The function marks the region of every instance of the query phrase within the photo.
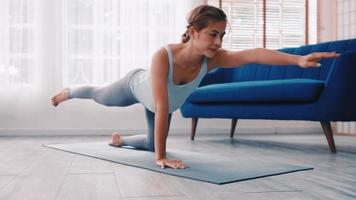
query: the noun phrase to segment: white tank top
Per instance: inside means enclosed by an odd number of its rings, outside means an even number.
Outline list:
[[[169,46],[167,45],[164,47],[168,53],[169,61],[169,71],[167,81],[168,100],[169,106],[169,114],[180,108],[187,98],[199,85],[201,81],[204,77],[208,71],[207,66],[207,58],[205,57],[198,74],[194,80],[186,84],[180,85],[176,85],[173,81],[173,54]],[[153,95],[150,70],[145,70],[143,69],[135,73],[135,74],[130,81],[130,87],[132,92],[138,101],[144,105],[150,111],[155,113],[156,110]]]

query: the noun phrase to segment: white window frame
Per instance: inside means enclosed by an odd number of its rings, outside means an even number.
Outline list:
[[[0,85],[10,87],[17,86],[15,87],[23,86],[27,87],[33,85],[37,62],[35,56],[35,45],[34,34],[36,34],[34,27],[35,22],[34,20],[35,6],[36,0],[2,0],[0,4],[1,8],[1,19],[0,21],[3,27],[0,32],[0,43],[2,47],[0,51]],[[26,44],[27,51],[24,51],[24,44]]]
[[[223,42],[223,47],[230,50],[239,50],[259,47],[263,47],[263,0],[221,0],[222,8],[228,15],[228,30]],[[277,36],[273,38],[277,38],[277,44],[271,43],[269,42],[270,28],[267,27],[271,24],[268,19],[270,17],[268,12],[266,14],[267,20],[266,35],[266,48],[279,49],[277,48],[293,47],[303,45],[305,44],[305,30],[306,26],[304,16],[305,18],[305,4],[306,0],[303,0],[303,4],[304,8],[302,12],[303,18],[300,20],[303,21],[304,27],[305,28],[296,34],[303,35],[299,42],[293,43],[286,43],[286,38],[282,39],[286,31],[283,22],[286,18],[282,10],[287,7],[294,5],[287,0],[274,0],[273,2],[268,2],[272,0],[266,0],[267,6],[266,13],[269,10],[269,6],[272,5],[279,8],[280,11],[278,17],[280,23],[276,22],[279,26],[277,30]],[[255,21],[248,20],[246,17],[246,22],[242,21],[245,20],[241,17],[234,20],[240,20],[240,21],[236,23],[236,28],[233,27],[234,23],[232,15],[232,7],[238,8],[242,11],[247,10],[241,7],[250,7],[253,12],[253,16],[249,16],[249,18]],[[219,7],[219,0],[208,0],[207,3]],[[303,7],[299,4],[294,4],[300,7]],[[238,16],[239,14],[237,11],[236,13]],[[286,27],[289,24],[285,24]],[[230,26],[232,30],[229,30]]]
[[[93,84],[94,85],[104,85],[115,81],[124,76],[129,71],[134,68],[148,68],[151,55],[161,46],[169,41],[176,42],[180,39],[176,37],[177,32],[185,31],[176,26],[176,19],[175,12],[180,2],[168,0],[133,0],[129,1],[111,0],[107,0],[113,2],[113,7],[118,8],[113,10],[114,19],[119,19],[114,25],[104,26],[96,20],[101,13],[97,12],[102,7],[102,0],[91,0],[94,4],[92,11],[93,21],[91,25],[77,25],[69,24],[69,5],[75,0],[64,0],[63,11],[63,45],[63,85],[69,86]],[[92,45],[93,52],[85,54],[71,54],[70,52],[68,32],[75,30],[87,30],[91,31],[93,40]],[[92,59],[91,78],[82,76],[81,82],[77,83],[73,80],[75,76],[71,75],[71,60],[76,58]],[[113,52],[109,55],[105,55],[101,54],[100,41],[104,36],[98,33],[102,30],[106,30],[119,40],[112,42],[112,47]],[[102,76],[103,72],[102,59],[113,60],[111,71],[111,77],[107,80],[103,80]],[[162,24],[156,24],[160,9],[166,10],[171,14],[163,19],[168,23]],[[131,11],[137,6],[137,10],[145,11],[134,13]],[[146,21],[146,23],[139,23],[140,19]],[[142,45],[142,49],[137,47]],[[117,32],[116,36],[113,32]]]

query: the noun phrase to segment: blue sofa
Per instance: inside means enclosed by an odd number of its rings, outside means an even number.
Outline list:
[[[305,69],[295,66],[269,66],[258,64],[250,64],[240,67],[231,69],[223,68],[218,68],[208,73],[197,90],[191,94],[181,108],[182,115],[186,118],[192,118],[192,126],[191,139],[194,140],[197,124],[199,118],[221,118],[232,119],[230,137],[233,137],[238,119],[258,119],[281,120],[296,120],[319,121],[326,137],[331,151],[336,152],[330,121],[356,121],[356,39],[350,39],[303,46],[296,48],[279,49],[283,52],[300,55],[323,51],[330,52],[334,51],[342,54],[336,59],[325,59],[321,61],[321,67]]]

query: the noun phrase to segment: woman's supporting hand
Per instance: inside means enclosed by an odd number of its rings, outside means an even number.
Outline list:
[[[319,67],[322,65],[319,63],[321,59],[326,58],[335,58],[339,56],[340,55],[334,52],[316,52],[304,56],[300,56],[298,61],[298,65],[303,68],[318,67]]]
[[[156,164],[162,168],[163,170],[165,167],[169,167],[175,169],[184,169],[188,167],[180,160],[172,160],[165,158],[162,159],[160,159],[156,160]]]

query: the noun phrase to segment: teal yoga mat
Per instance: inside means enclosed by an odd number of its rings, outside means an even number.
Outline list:
[[[170,159],[181,159],[190,167],[183,170],[177,170],[168,168],[162,169],[155,164],[154,159],[154,153],[152,152],[137,150],[126,148],[117,148],[110,146],[105,142],[97,142],[93,143],[54,144],[44,145],[45,146],[51,148],[82,155],[122,164],[146,169],[162,173],[186,178],[201,181],[217,184],[223,184],[246,180],[270,176],[299,171],[313,169],[309,167],[288,164],[278,163],[271,161],[270,162],[259,160],[252,158],[247,155],[239,155],[231,157],[226,157],[204,153],[168,149],[167,154]]]

